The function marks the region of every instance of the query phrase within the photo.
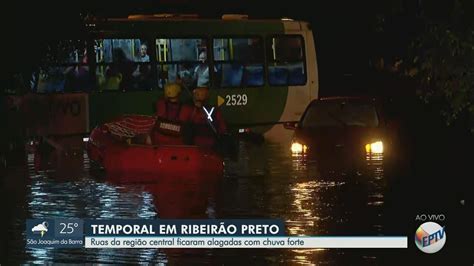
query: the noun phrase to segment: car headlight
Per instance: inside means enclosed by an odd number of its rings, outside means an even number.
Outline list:
[[[297,142],[293,142],[291,146],[291,152],[294,154],[299,154],[307,152],[308,148],[307,145]]]
[[[382,141],[378,141],[368,144],[365,145],[365,149],[367,153],[383,153],[384,150],[383,143]]]

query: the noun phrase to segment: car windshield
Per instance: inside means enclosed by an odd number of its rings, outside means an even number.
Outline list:
[[[363,127],[377,127],[379,123],[377,113],[374,105],[370,103],[361,101],[318,101],[310,106],[302,120],[302,128],[329,127],[359,126]]]

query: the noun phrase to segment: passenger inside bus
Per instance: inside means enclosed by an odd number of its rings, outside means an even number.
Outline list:
[[[151,71],[151,67],[148,63],[150,60],[149,56],[147,53],[148,49],[146,43],[142,43],[138,54],[135,58],[136,66],[135,70],[132,75],[133,77],[133,89],[138,90],[148,90],[152,89],[154,84],[152,75]]]
[[[91,89],[91,80],[89,70],[87,54],[87,51],[84,49],[81,62],[74,66],[70,66],[66,68],[64,72],[65,78],[65,89],[72,91],[86,91]]]
[[[138,56],[135,61],[138,62],[149,62],[150,60],[147,50],[148,50],[148,47],[146,43],[142,43],[140,46],[140,51]]]
[[[196,86],[199,87],[205,87],[209,86],[209,66],[207,62],[207,55],[206,51],[202,51],[199,55],[199,64],[194,70],[194,78],[196,82]],[[216,71],[216,69],[213,70]]]
[[[106,88],[110,90],[124,90],[131,87],[132,81],[132,76],[134,69],[134,65],[132,61],[128,59],[124,51],[120,48],[113,48],[113,63],[106,68]]]
[[[60,49],[51,48],[50,55],[51,57],[46,65],[33,72],[30,82],[31,89],[36,92],[45,93],[49,93],[71,91],[86,91],[92,89],[92,79],[89,70],[87,53],[84,42],[80,41],[75,42],[71,41],[59,41],[60,45],[52,45],[53,47],[60,46]]]
[[[186,89],[188,89],[192,88],[194,84],[193,73],[193,68],[192,64],[188,63],[184,63],[180,65],[179,66],[180,70],[177,76],[177,82],[181,83]]]
[[[151,68],[149,64],[139,64],[133,74],[133,89],[138,90],[150,90],[152,89],[154,85],[153,76],[151,70]]]

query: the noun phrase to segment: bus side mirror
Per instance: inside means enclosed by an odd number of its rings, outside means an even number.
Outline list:
[[[298,122],[292,121],[290,122],[286,122],[283,124],[284,128],[290,130],[294,130],[298,128]]]

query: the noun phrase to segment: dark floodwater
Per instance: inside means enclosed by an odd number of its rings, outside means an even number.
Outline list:
[[[286,223],[289,235],[376,235],[385,233],[383,221],[386,183],[382,158],[367,158],[367,171],[354,173],[339,169],[329,169],[322,172],[317,162],[305,162],[291,156],[287,144],[267,144],[258,146],[241,143],[239,161],[226,163],[226,173],[220,180],[201,182],[197,177],[185,177],[181,180],[162,180],[156,183],[139,184],[131,182],[117,183],[107,179],[103,173],[90,170],[90,163],[86,154],[69,155],[70,159],[42,159],[42,171],[36,171],[34,155],[28,153],[23,161],[21,157],[7,168],[4,188],[8,190],[9,200],[6,211],[8,231],[7,262],[22,263],[74,262],[79,263],[121,263],[148,262],[170,264],[281,264],[355,265],[377,265],[381,262],[376,250],[303,249],[297,250],[265,249],[195,249],[191,250],[165,249],[25,249],[25,218],[75,217],[80,218],[141,218],[145,219],[166,218],[282,218]]]

